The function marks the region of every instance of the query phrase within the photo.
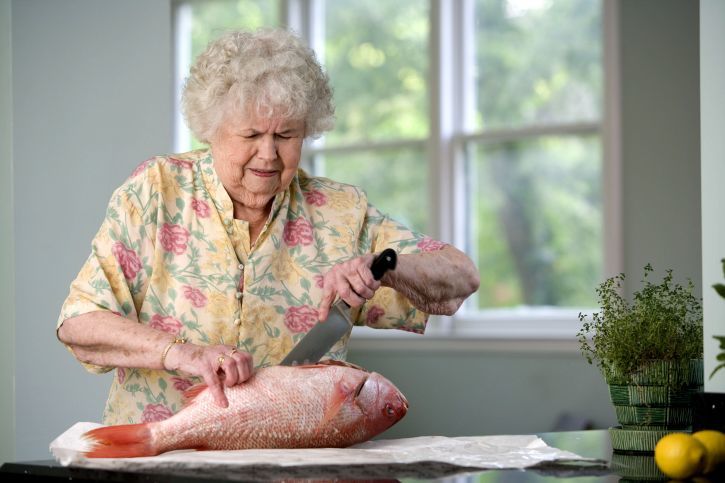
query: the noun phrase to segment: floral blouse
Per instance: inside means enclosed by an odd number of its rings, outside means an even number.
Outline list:
[[[404,228],[368,203],[365,193],[356,187],[308,175],[300,169],[288,189],[275,197],[269,217],[255,244],[251,245],[247,222],[233,218],[233,204],[216,174],[209,149],[177,155],[156,157],[143,162],[112,195],[103,224],[92,242],[92,252],[71,286],[69,295],[62,308],[57,328],[68,318],[92,311],[109,311],[199,344],[230,344],[252,355],[255,368],[277,364],[317,321],[317,308],[322,296],[322,275],[336,264],[362,254],[392,247],[400,254],[440,249],[444,244]],[[103,416],[104,425],[157,421],[168,417],[181,408],[183,390],[202,380],[171,371],[117,367]],[[352,315],[354,322],[377,328],[394,328],[423,333],[428,316],[395,291],[384,287]],[[345,359],[348,335],[327,354],[329,358]],[[89,372],[102,373],[115,369],[82,363]]]

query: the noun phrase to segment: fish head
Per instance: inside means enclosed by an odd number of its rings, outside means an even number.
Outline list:
[[[375,434],[382,432],[396,423],[406,415],[408,407],[408,401],[397,387],[379,373],[368,373],[357,389],[355,397],[356,403],[365,416],[370,431]]]

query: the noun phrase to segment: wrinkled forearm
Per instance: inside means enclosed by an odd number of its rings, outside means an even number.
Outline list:
[[[173,337],[169,334],[132,321],[109,312],[97,311],[66,319],[58,331],[58,338],[70,347],[77,359],[85,363],[106,367],[118,367],[162,369],[161,354]]]
[[[416,308],[431,314],[446,315],[451,315],[456,312],[466,298],[476,291],[479,286],[479,277],[477,269],[473,263],[464,253],[452,246],[447,246],[439,251],[399,255],[397,267],[394,271],[387,272],[381,281],[384,286],[390,287],[406,296]]]

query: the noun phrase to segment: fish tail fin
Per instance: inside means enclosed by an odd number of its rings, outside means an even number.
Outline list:
[[[102,427],[89,431],[82,436],[91,444],[91,448],[83,454],[88,458],[122,458],[148,456],[153,456],[160,453],[151,443],[150,424],[133,424]]]

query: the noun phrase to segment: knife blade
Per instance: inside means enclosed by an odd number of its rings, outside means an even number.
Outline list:
[[[330,311],[326,320],[318,323],[310,329],[284,359],[280,364],[288,366],[316,363],[344,336],[351,330],[353,324],[350,318],[350,306],[341,299],[331,306]],[[387,270],[394,270],[397,263],[397,253],[392,249],[388,248],[376,256],[371,266],[371,271],[375,280],[380,280]]]

